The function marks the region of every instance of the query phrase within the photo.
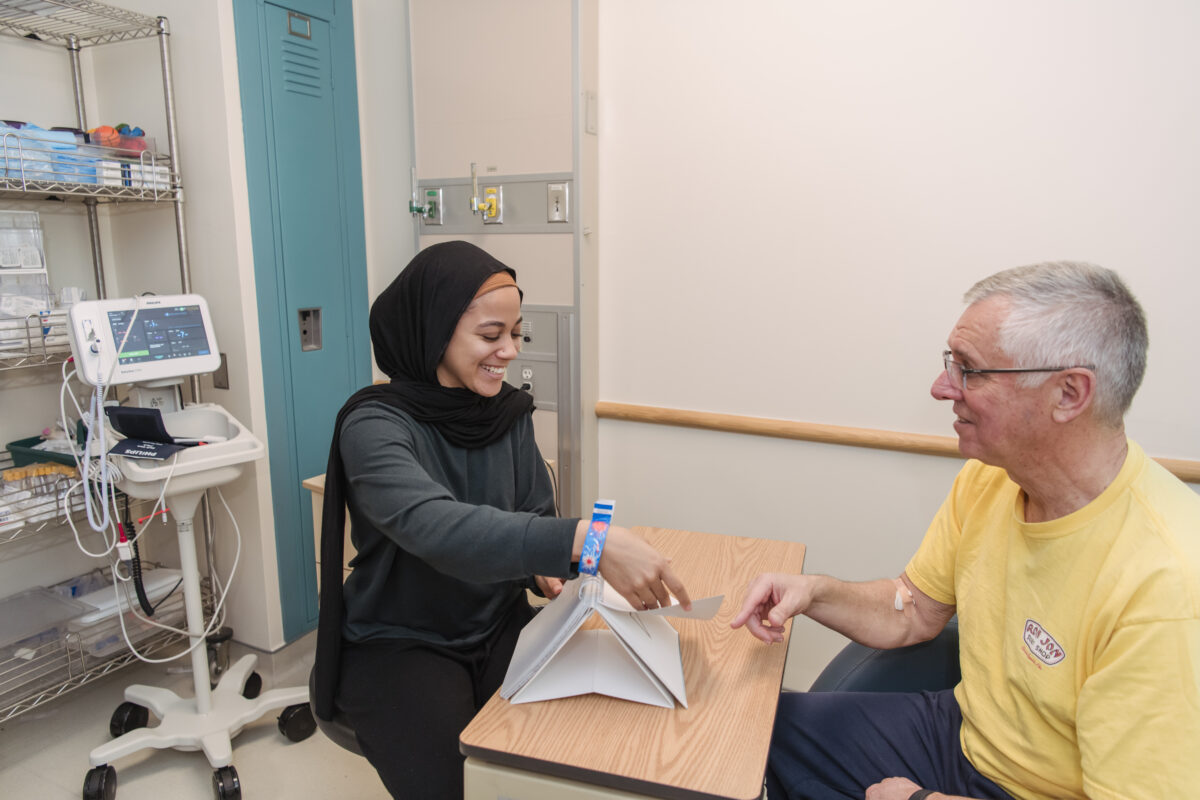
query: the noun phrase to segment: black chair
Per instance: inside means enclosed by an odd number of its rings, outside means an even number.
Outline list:
[[[936,691],[954,687],[962,679],[959,662],[957,617],[954,617],[938,636],[927,642],[890,650],[879,650],[850,642],[833,658],[812,684],[810,691],[861,691],[894,692]]]
[[[310,672],[309,682],[310,698],[310,707],[318,728],[328,738],[343,748],[360,756],[363,754],[353,729],[339,710],[335,710],[334,720],[325,720],[317,716],[315,704],[312,698],[316,696],[315,677],[315,667]]]

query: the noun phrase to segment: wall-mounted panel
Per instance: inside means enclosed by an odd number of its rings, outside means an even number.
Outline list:
[[[474,183],[468,178],[420,178],[418,189],[418,202],[424,206],[424,213],[418,217],[421,234],[445,235],[454,234],[573,233],[575,218],[573,182],[571,173],[549,173],[538,175],[479,176]],[[502,190],[495,195],[497,206],[495,217],[489,219],[486,207],[490,189]]]

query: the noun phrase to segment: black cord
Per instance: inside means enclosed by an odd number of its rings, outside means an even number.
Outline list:
[[[552,479],[554,501],[556,517],[561,517],[561,510],[559,504],[559,483],[557,474],[555,469],[551,466],[549,461],[542,459]]]
[[[125,529],[134,535],[129,537],[131,548],[131,557],[129,566],[139,604],[146,616],[153,616],[156,608],[150,601],[145,591],[143,580],[139,550],[136,534],[134,530],[130,513],[129,498],[127,494],[124,499],[124,521]]]
[[[182,577],[176,583],[154,606],[155,611],[156,610],[171,597],[182,584]]]

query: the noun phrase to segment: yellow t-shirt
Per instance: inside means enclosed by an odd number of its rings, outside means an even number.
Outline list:
[[[1196,795],[1200,754],[1200,496],[1151,459],[1131,440],[1126,461],[1115,481],[1089,505],[1061,519],[1031,524],[1023,522],[1024,495],[1003,470],[970,460],[964,467],[906,571],[915,585],[935,600],[958,607],[962,680],[955,692],[963,714],[961,747],[973,766],[1017,798],[1182,798]]]

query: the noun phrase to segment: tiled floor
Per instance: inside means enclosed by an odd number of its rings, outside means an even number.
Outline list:
[[[193,693],[190,673],[179,673],[178,664],[169,673],[166,665],[138,665],[121,670],[0,725],[0,794],[5,798],[35,798],[39,800],[79,800],[92,748],[110,740],[109,722],[115,708],[124,700],[124,687],[135,683],[165,687],[189,698]],[[233,758],[245,800],[274,800],[278,798],[335,798],[339,800],[386,800],[389,796],[367,761],[336,746],[318,731],[304,742],[290,743],[277,729],[277,712],[270,712],[246,726],[234,740]],[[147,749],[114,762],[118,779],[117,800],[212,800],[212,769],[201,752]],[[264,679],[264,689],[305,684],[312,661],[312,634],[276,654],[260,655],[256,670]],[[232,660],[247,652],[234,646]]]

